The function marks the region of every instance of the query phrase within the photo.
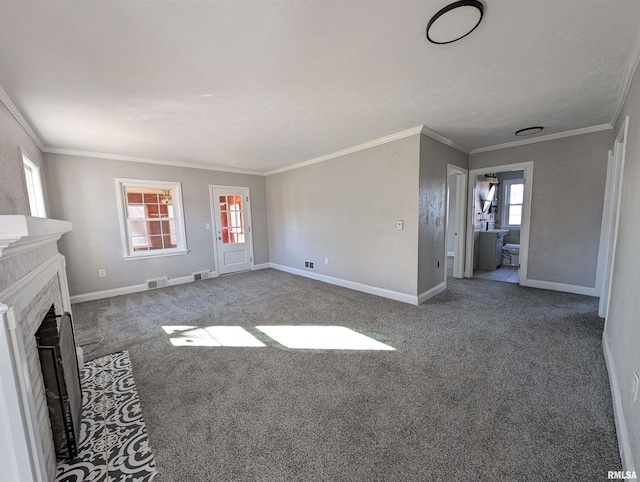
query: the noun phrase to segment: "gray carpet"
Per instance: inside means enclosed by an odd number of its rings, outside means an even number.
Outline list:
[[[518,480],[606,480],[608,470],[621,470],[607,375],[600,342],[604,322],[596,316],[598,299],[529,288],[485,279],[449,280],[449,289],[419,308],[268,269],[108,299],[73,305],[79,343],[104,339],[91,354],[91,358],[122,350],[129,350],[160,481],[371,481]],[[173,347],[161,325],[239,325],[265,341],[255,325],[319,324],[346,326],[395,347],[397,351],[368,352],[308,351],[286,349],[270,341],[265,348]]]

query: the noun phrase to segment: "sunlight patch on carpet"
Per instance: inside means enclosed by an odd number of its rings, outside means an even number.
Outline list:
[[[257,326],[256,328],[285,347],[293,349],[320,349],[343,350],[379,350],[394,351],[394,348],[348,328],[340,326]]]
[[[192,326],[176,325],[174,326],[163,326],[164,331],[171,336],[170,340],[173,346],[201,346],[214,347],[265,347],[263,343],[243,328],[239,326],[220,326],[202,327]]]

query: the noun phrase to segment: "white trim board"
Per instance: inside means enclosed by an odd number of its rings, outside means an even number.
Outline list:
[[[445,290],[447,286],[446,282],[442,282],[434,287],[422,293],[417,296],[417,304],[419,305],[430,299],[434,297]]]
[[[532,279],[526,279],[526,285],[527,287],[551,290],[576,294],[597,297],[598,293],[596,287],[589,287],[552,282]]]
[[[469,149],[456,143],[453,141],[435,132],[423,125],[402,131],[380,138],[338,151],[302,162],[265,172],[265,176],[276,174],[337,158],[373,147],[381,145],[418,134],[426,135],[444,144],[468,154]]]
[[[108,298],[145,291],[152,291],[147,286],[147,282],[144,283],[111,289],[92,292],[71,296],[70,299],[72,304]],[[178,277],[168,279],[168,286],[174,286],[191,282],[195,282],[192,275]],[[209,279],[216,278],[219,276],[218,271],[210,271]]]
[[[252,270],[258,270],[270,268],[270,263],[266,262],[268,263],[255,264],[253,265]]]
[[[263,172],[255,170],[244,169],[213,165],[208,165],[175,161],[171,161],[124,155],[69,149],[51,148],[40,149],[45,153],[65,155],[98,159],[104,159],[128,162],[133,162],[180,167],[213,171],[227,172],[245,174],[251,175],[264,176]]]
[[[594,126],[567,131],[560,132],[527,139],[523,139],[505,143],[471,149],[470,154],[474,154],[479,153],[525,145],[580,135],[608,130],[613,128],[612,124],[603,124]]]
[[[299,269],[275,263],[270,263],[271,268],[293,274],[334,285],[362,292],[379,296],[401,302],[418,305],[418,296],[412,295],[373,286],[351,281],[333,277]]]
[[[624,415],[619,384],[610,345],[608,339],[607,333],[604,331],[602,342],[605,361],[609,377],[611,393],[613,401],[614,415],[617,437],[622,465],[624,471],[635,471],[634,465],[633,454],[625,417]]]

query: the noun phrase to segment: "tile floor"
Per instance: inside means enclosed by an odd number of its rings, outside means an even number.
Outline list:
[[[479,271],[481,270],[474,271],[473,278],[480,278],[513,283],[518,283],[518,268],[514,267],[505,266],[501,266],[494,271]]]
[[[496,271],[474,271],[473,277],[513,283],[518,283],[518,267],[500,266]],[[453,257],[447,257],[447,276],[449,277],[453,276]]]
[[[132,372],[131,364],[127,350],[87,362],[81,372],[81,380],[83,399],[81,435],[78,456],[72,460],[59,462],[57,469],[56,482],[122,482],[126,481],[149,482],[156,476],[155,458],[149,447],[148,437]]]

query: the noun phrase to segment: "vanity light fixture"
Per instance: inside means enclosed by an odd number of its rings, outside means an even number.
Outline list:
[[[527,136],[539,133],[540,132],[544,129],[542,126],[533,126],[535,127],[530,127],[518,130],[515,133],[516,136]]]
[[[437,12],[429,21],[426,30],[426,36],[429,41],[435,44],[449,44],[464,38],[477,28],[482,20],[484,12],[484,6],[479,0],[459,0],[448,5]]]

